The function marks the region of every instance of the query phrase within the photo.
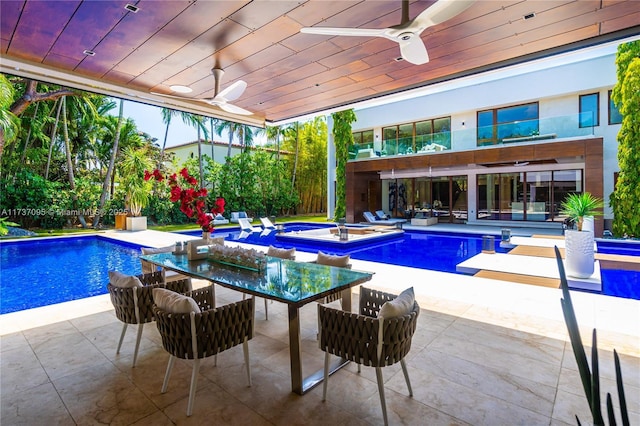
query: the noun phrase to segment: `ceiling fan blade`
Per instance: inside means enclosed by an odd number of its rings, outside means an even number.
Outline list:
[[[244,115],[253,115],[253,112],[247,110],[237,106],[231,104],[225,103],[216,103],[218,104],[214,104],[225,111],[233,114]]]
[[[300,32],[310,34],[342,36],[352,36],[375,37],[386,37],[385,33],[386,29],[375,29],[353,28],[318,27],[305,27],[300,29]]]
[[[414,30],[422,31],[427,28],[441,23],[446,21],[461,13],[475,2],[472,0],[439,0],[434,4],[422,12],[415,18],[414,18],[409,27]]]
[[[241,80],[238,80],[221,91],[216,95],[215,99],[221,98],[227,101],[232,101],[240,97],[247,88],[247,83]]]
[[[418,65],[424,64],[429,62],[429,57],[425,46],[421,38],[417,34],[415,36],[406,41],[403,40],[399,41],[399,44],[402,56],[405,60],[413,64]]]

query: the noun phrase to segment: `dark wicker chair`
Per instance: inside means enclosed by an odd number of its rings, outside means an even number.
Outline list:
[[[178,281],[186,279],[189,280],[190,285],[189,290],[191,290],[191,277],[184,275],[178,273],[174,271],[167,270],[164,268],[159,269],[163,275],[164,282]],[[151,248],[141,247],[141,253],[143,255],[170,252],[174,251],[174,246],[166,246],[168,247],[156,248]],[[143,274],[156,272],[158,269],[157,265],[147,261],[140,259]]]
[[[249,385],[251,387],[251,374],[248,347],[248,341],[253,338],[254,299],[252,298],[215,308],[211,305],[213,298],[211,286],[188,293],[198,304],[203,312],[183,314],[169,313],[160,309],[154,305],[154,312],[157,327],[162,338],[163,347],[170,355],[161,393],[166,392],[173,365],[176,358],[194,359],[187,411],[187,416],[191,416],[196,389],[199,369],[201,359],[212,356],[238,345],[242,343]]]
[[[143,284],[143,288],[122,288],[113,286],[111,283],[107,284],[107,288],[118,319],[123,322],[123,327],[117,348],[116,354],[120,354],[120,350],[128,325],[131,324],[138,324],[136,343],[134,353],[132,366],[135,367],[144,324],[154,320],[152,308],[153,304],[152,289],[159,287],[166,288],[181,293],[189,291],[191,285],[189,280],[185,280],[171,281],[165,285],[164,276],[161,270],[153,273],[142,274],[137,276]]]
[[[325,351],[325,359],[323,393],[323,401],[326,398],[330,354],[358,363],[358,372],[361,365],[375,367],[377,380],[385,426],[388,422],[384,392],[384,384],[382,374],[382,368],[400,362],[408,388],[410,397],[413,394],[404,358],[410,350],[412,338],[415,331],[420,308],[416,301],[409,315],[384,319],[376,317],[380,309],[386,301],[394,299],[395,295],[361,287],[360,292],[359,313],[350,313],[327,306],[319,304],[318,309],[320,332],[320,349]]]

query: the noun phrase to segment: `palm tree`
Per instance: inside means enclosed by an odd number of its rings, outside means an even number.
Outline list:
[[[280,153],[280,141],[281,127],[279,126],[267,126],[265,131],[266,131],[267,140],[268,139],[274,140],[276,145],[276,161],[279,161]]]
[[[18,96],[14,96],[15,89],[11,81],[9,84],[13,90],[7,88],[8,79],[3,75],[4,82],[0,80],[0,160],[4,150],[5,136],[9,136],[8,141],[14,140],[17,136],[21,124],[17,118],[33,103],[38,102],[55,100],[65,96],[85,96],[87,93],[64,88],[42,84],[35,80],[27,79],[20,79],[20,86],[24,88],[24,92]],[[38,92],[38,87],[45,88],[45,92]]]
[[[228,145],[227,155],[227,159],[231,157],[231,152],[233,139],[234,135],[238,134],[241,139],[242,137],[242,125],[238,123],[233,122],[224,120],[215,119],[215,131],[218,136],[222,136],[222,133],[226,131],[228,135],[229,140]]]
[[[164,154],[168,137],[168,133],[171,122],[173,117],[180,116],[184,123],[193,127],[202,128],[206,136],[206,129],[203,122],[202,118],[193,114],[183,111],[179,111],[166,108],[162,108],[161,111],[163,123],[166,125],[164,138],[160,154],[160,160],[159,158],[158,168],[160,168],[161,164],[164,159]]]
[[[0,161],[2,158],[5,140],[6,139],[9,143],[17,138],[20,128],[20,120],[10,109],[10,108],[14,101],[15,91],[13,86],[9,80],[2,74],[0,74]]]
[[[292,175],[292,186],[295,187],[296,175],[299,156],[299,122],[295,122],[283,128],[282,131],[283,136],[295,140],[295,150],[294,163]]]
[[[93,226],[97,229],[99,226],[101,217],[101,213],[104,208],[110,187],[111,177],[113,173],[117,154],[120,137],[120,132],[122,127],[123,121],[124,100],[120,99],[119,111],[117,124],[112,147],[111,148],[111,154],[108,168],[104,180],[99,205],[96,216],[95,215]]]

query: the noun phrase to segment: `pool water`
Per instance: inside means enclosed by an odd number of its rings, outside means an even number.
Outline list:
[[[87,236],[11,242],[3,242],[0,246],[0,314],[8,313],[107,293],[108,270],[116,270],[129,274],[140,274],[139,246],[115,242],[96,236]]]
[[[5,242],[0,243],[0,314],[8,313],[107,293],[108,270],[116,270],[132,275],[141,273],[139,258],[140,246],[118,242],[98,236],[75,237]],[[350,254],[352,258],[411,267],[455,273],[457,264],[482,252],[482,237],[474,234],[448,234],[414,230],[405,232],[400,238],[342,250],[334,245],[324,245],[320,243],[295,243],[296,250],[316,253],[319,249],[330,254]],[[603,294],[640,300],[640,272],[602,269]],[[293,243],[279,241],[275,230],[267,235],[262,233],[242,234],[238,228],[215,230],[215,237],[223,236],[227,240],[265,246],[272,245],[283,248],[291,247]],[[601,245],[598,241],[599,252],[639,255],[638,246],[629,248],[611,243]],[[317,229],[329,226],[321,224],[286,224],[286,231]],[[505,252],[499,245],[499,238],[495,239],[496,252]],[[201,231],[194,231],[186,234],[199,236]]]
[[[350,254],[352,258],[357,259],[452,273],[457,273],[456,265],[480,253],[482,249],[482,236],[475,234],[449,233],[415,230],[409,230],[397,239],[343,250],[332,245],[324,245],[320,242],[308,243],[296,242],[295,249],[310,252],[322,251],[332,254]],[[605,269],[601,269],[602,285],[602,294],[640,300],[640,272]],[[223,236],[226,240],[242,242],[265,246],[272,245],[283,248],[287,248],[293,245],[289,240],[282,242],[278,240],[277,233],[273,231],[266,235],[257,232],[243,235],[237,228],[215,230],[215,237]],[[640,255],[640,244],[634,245],[612,241],[604,241],[598,240],[598,252],[631,255]],[[302,230],[316,229],[333,225],[313,224],[286,224],[286,232]],[[499,254],[509,251],[499,247],[500,236],[495,235],[495,249]],[[190,235],[199,235],[199,232],[189,232]]]

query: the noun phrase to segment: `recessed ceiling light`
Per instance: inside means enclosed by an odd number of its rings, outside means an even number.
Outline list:
[[[533,12],[530,13],[523,16],[524,21],[525,20],[528,20],[533,18],[537,15]]]
[[[124,8],[129,11],[134,12],[132,13],[136,13],[140,10],[139,9],[137,6],[130,4],[126,4]]]
[[[84,50],[83,53],[84,55],[89,56],[95,56],[95,52],[90,50]]]
[[[192,92],[192,89],[190,87],[181,85],[171,85],[170,88],[173,91],[179,93],[188,93]]]

